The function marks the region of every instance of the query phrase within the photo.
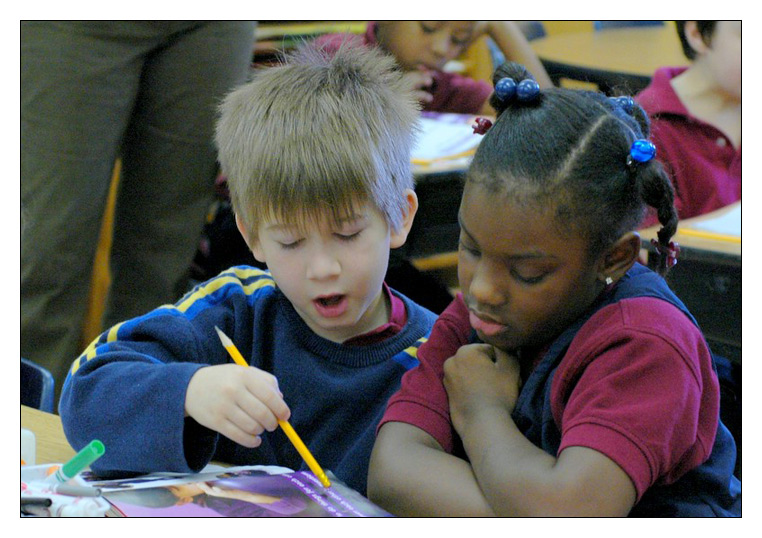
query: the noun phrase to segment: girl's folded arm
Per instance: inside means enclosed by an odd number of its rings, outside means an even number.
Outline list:
[[[497,515],[529,517],[546,516],[627,516],[636,501],[635,486],[623,469],[607,456],[590,448],[573,446],[566,449],[556,458],[531,443],[518,429],[508,413],[502,412],[470,422],[462,435],[464,445],[480,487]]]
[[[368,494],[371,499],[394,515],[405,516],[494,516],[479,487],[470,466],[466,461],[446,453],[432,436],[417,427],[401,422],[388,422],[381,427],[371,457],[368,485]]]

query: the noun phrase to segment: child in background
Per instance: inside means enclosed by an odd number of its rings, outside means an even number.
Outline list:
[[[741,149],[741,21],[675,21],[685,55],[693,63],[688,67],[665,67],[656,71],[652,83],[635,98],[652,118],[653,140],[659,152],[658,158],[665,166],[674,185],[678,215],[682,219],[691,218],[723,207],[741,199],[741,174],[742,170]],[[645,223],[650,225],[656,222],[653,216]]]
[[[394,56],[405,75],[413,84],[424,111],[449,112],[472,114],[480,113],[494,115],[494,111],[488,103],[492,88],[488,82],[473,79],[457,74],[443,71],[445,64],[461,55],[475,40],[484,35],[491,38],[507,59],[525,64],[536,74],[541,87],[551,87],[552,83],[539,60],[518,26],[513,21],[379,21],[369,23],[364,35],[344,34],[333,34],[319,37],[315,42],[329,50],[335,50],[344,42],[371,47],[378,46]]]
[[[404,375],[400,391],[390,400],[371,459],[368,491],[371,499],[393,513],[408,515],[690,515],[740,515],[740,482],[732,475],[735,456],[734,440],[719,419],[719,387],[708,346],[690,314],[658,274],[636,263],[642,242],[635,231],[647,205],[656,208],[662,227],[658,234],[662,273],[671,262],[670,239],[678,225],[670,183],[660,164],[653,160],[646,115],[630,98],[610,99],[601,94],[556,88],[540,92],[520,65],[506,64],[495,73],[496,95],[491,99],[500,116],[481,142],[468,173],[460,211],[459,279],[462,292],[438,320],[427,343],[419,351],[420,366]]]
[[[98,437],[108,449],[93,467],[95,473],[198,472],[213,459],[230,463],[274,465],[303,469],[301,458],[282,431],[274,432],[278,419],[288,419],[322,467],[358,491],[364,493],[370,452],[386,400],[398,387],[402,374],[416,363],[416,349],[429,333],[436,316],[383,284],[390,249],[403,245],[417,209],[409,156],[418,111],[411,89],[395,68],[393,59],[377,51],[348,48],[331,57],[307,47],[280,66],[263,69],[223,101],[216,137],[222,168],[227,176],[238,227],[257,259],[270,270],[236,266],[194,289],[175,305],[167,305],[107,330],[74,363],[63,389],[60,411],[66,436],[75,449]],[[215,332],[216,325],[231,338],[251,367],[234,365]]]

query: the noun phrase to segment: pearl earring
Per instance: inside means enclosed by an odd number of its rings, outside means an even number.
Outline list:
[[[614,283],[612,277],[608,276],[605,279],[605,283],[608,287],[609,286]]]

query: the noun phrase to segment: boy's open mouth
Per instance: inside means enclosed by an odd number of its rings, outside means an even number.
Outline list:
[[[330,295],[332,296],[320,297],[315,300],[323,306],[328,307],[334,306],[341,302],[343,295]]]
[[[340,316],[345,313],[348,307],[348,302],[345,294],[335,294],[318,297],[313,302],[318,313],[323,316],[329,318]]]

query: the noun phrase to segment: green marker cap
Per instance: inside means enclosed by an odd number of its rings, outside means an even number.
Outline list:
[[[101,441],[97,440],[93,440],[79,452],[61,468],[62,474],[68,479],[74,477],[103,455],[105,451],[105,447]]]

